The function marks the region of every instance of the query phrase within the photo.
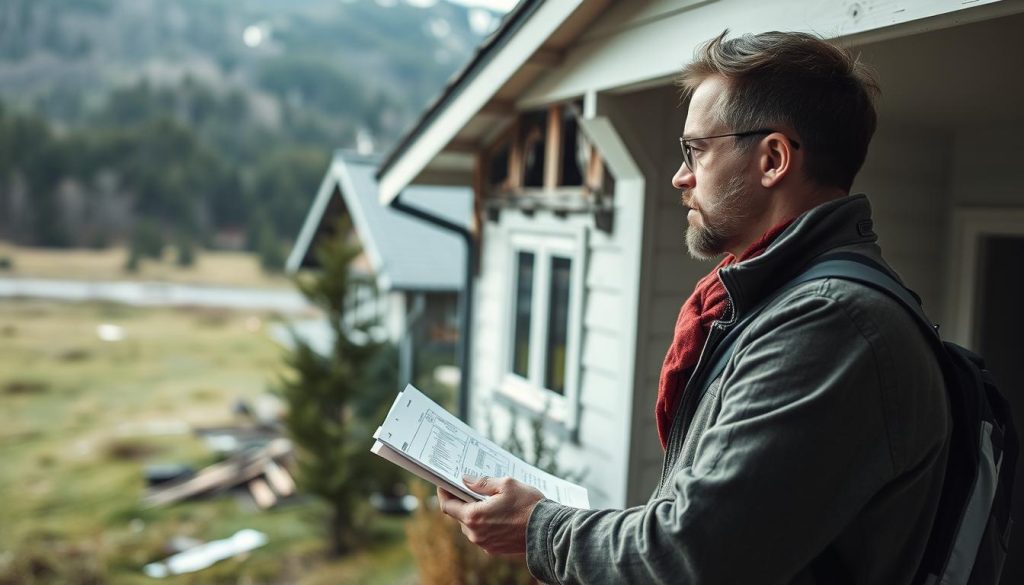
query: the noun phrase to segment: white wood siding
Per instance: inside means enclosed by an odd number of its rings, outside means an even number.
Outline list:
[[[911,132],[882,124],[872,142],[867,160],[853,187],[853,192],[866,192],[872,204],[875,227],[885,258],[911,288],[922,297],[923,303],[933,320],[942,320],[946,301],[944,282],[947,249],[945,243],[949,213],[949,148],[947,142],[932,133],[921,130]]]

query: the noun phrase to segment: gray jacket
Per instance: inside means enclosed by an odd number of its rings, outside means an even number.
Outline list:
[[[949,417],[940,368],[918,324],[897,302],[866,286],[833,278],[802,284],[776,298],[741,334],[731,361],[696,406],[693,422],[684,430],[678,417],[671,433],[661,482],[646,504],[624,510],[577,510],[545,500],[537,504],[528,523],[527,563],[534,576],[545,583],[770,584],[909,584],[924,550],[938,502],[948,447]],[[811,259],[830,251],[857,251],[881,261],[866,196],[856,195],[825,203],[803,214],[760,256],[720,271],[734,310],[711,330],[706,355],[732,323],[789,280]]]

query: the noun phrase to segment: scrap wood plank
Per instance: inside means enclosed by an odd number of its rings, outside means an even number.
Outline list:
[[[267,482],[270,486],[279,496],[286,497],[292,495],[295,491],[296,486],[292,477],[286,469],[272,460],[267,462],[264,471]]]
[[[280,439],[271,442],[265,447],[255,452],[241,455],[230,460],[212,465],[202,470],[195,476],[183,482],[153,490],[142,499],[147,507],[164,506],[209,492],[229,489],[245,483],[263,474],[268,462],[287,455],[292,449],[289,441]]]
[[[258,506],[262,509],[267,509],[273,506],[277,501],[277,497],[271,489],[267,482],[260,478],[251,481],[247,484],[251,495]]]

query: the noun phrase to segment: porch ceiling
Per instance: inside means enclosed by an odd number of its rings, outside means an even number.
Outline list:
[[[879,74],[883,93],[880,104],[880,113],[885,123],[927,128],[957,130],[986,126],[1024,123],[1024,81],[1019,74],[1024,68],[1024,13],[860,46],[863,60],[873,66]]]

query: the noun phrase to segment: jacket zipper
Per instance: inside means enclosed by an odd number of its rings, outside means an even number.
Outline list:
[[[689,391],[690,382],[699,379],[705,355],[712,343],[716,344],[720,339],[719,333],[723,332],[727,327],[736,321],[735,315],[733,315],[734,305],[729,288],[726,286],[720,269],[717,275],[727,295],[726,310],[722,318],[713,323],[701,351],[687,386],[684,390],[682,399],[676,409],[666,447],[666,454],[663,460],[663,467],[658,486],[659,492],[663,486],[668,471],[674,465],[679,449],[674,448],[679,440],[684,440],[686,435],[682,431],[682,420],[686,415],[695,397],[695,392]]]

